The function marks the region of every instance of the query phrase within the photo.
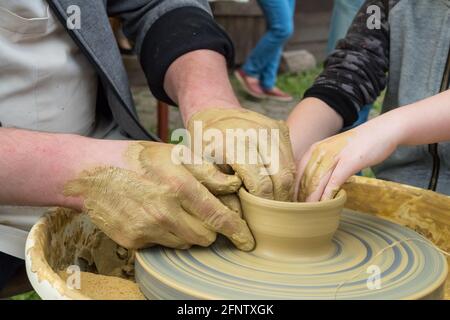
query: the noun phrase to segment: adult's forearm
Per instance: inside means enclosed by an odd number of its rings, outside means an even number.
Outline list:
[[[295,159],[299,160],[312,144],[333,135],[337,133],[342,129],[343,123],[342,117],[338,114],[324,102],[316,98],[306,98],[298,104],[288,117],[287,121],[290,131],[290,135]]]
[[[41,133],[23,130],[0,128],[0,204],[7,205],[50,206],[62,206],[81,210],[82,202],[79,198],[65,197],[63,191],[65,183],[74,178],[83,170],[101,162],[101,157],[108,157],[108,143],[102,143],[100,148],[100,140],[91,139],[73,135]],[[111,144],[109,152],[117,152],[117,145],[114,149]],[[119,160],[116,165],[121,165]]]
[[[197,112],[211,107],[226,108],[239,108],[240,106],[231,86],[229,79],[225,57],[215,51],[207,50],[198,50],[186,54],[180,57],[171,64],[165,76],[164,87],[169,97],[179,105],[185,125],[192,115]]]

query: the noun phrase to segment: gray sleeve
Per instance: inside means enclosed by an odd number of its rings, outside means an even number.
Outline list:
[[[188,7],[195,7],[203,10],[211,14],[210,8],[207,0],[108,0],[107,3],[108,16],[117,16],[121,18],[123,22],[123,31],[128,38],[134,42],[136,52],[140,53],[145,36],[152,25],[161,17],[168,12],[179,8]]]

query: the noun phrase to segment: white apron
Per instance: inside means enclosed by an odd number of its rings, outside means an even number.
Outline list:
[[[97,75],[90,64],[59,22],[52,14],[46,2],[42,0],[0,0],[0,121],[3,127],[12,127],[40,131],[78,134],[88,136],[95,130],[95,110],[97,87]],[[24,245],[28,231],[47,208],[32,208],[0,206],[0,251],[24,259]]]

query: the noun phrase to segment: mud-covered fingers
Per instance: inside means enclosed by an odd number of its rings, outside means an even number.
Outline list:
[[[257,149],[256,144],[245,149],[248,155],[248,158],[243,161],[235,161],[235,159],[230,159],[229,153],[227,153],[227,163],[229,163],[238,176],[242,179],[243,184],[249,193],[263,198],[270,199],[274,199],[273,190],[273,184],[269,174],[263,162],[263,160]]]
[[[341,151],[340,141],[338,139],[330,138],[314,146],[311,157],[310,158],[303,174],[301,182],[301,187],[303,190],[303,195],[307,195],[305,199],[319,188],[319,185],[324,178],[328,176],[329,178],[329,173],[334,170],[341,157],[340,153]]]
[[[316,184],[331,171],[335,171],[337,168],[337,177],[333,174],[329,176],[330,186],[323,192],[327,193],[323,197],[324,199],[333,197],[339,187],[351,174],[356,172],[361,169],[360,159],[350,150],[345,150],[355,134],[354,130],[349,131],[345,132],[324,140],[315,146],[310,160],[306,170],[307,171],[310,163],[318,162],[318,164],[312,173],[306,172],[304,175],[311,177],[308,186],[312,187]],[[340,171],[344,168],[343,172]]]
[[[157,231],[152,232],[151,228],[146,229],[146,234],[142,234],[142,232],[137,232],[135,233],[133,238],[127,237],[126,238],[120,237],[112,237],[112,239],[122,246],[128,249],[140,249],[150,247],[157,244],[172,248],[179,249],[186,249],[193,245],[189,242],[179,237],[168,230],[162,228]],[[137,235],[140,233],[141,236]]]
[[[242,209],[239,197],[235,194],[230,194],[228,195],[222,195],[217,197],[221,202],[233,212],[237,214],[240,217],[242,217]]]
[[[148,205],[147,210],[151,211],[151,218],[156,226],[161,230],[165,230],[164,235],[161,237],[164,239],[168,232],[174,235],[186,244],[195,245],[207,246],[216,240],[216,233],[206,228],[205,228],[201,221],[184,210],[180,204],[175,202],[169,204],[164,207],[163,206],[156,208],[152,205]]]
[[[122,225],[129,230],[123,230],[122,233],[127,235],[125,244],[117,242],[128,249],[139,249],[149,247],[156,244],[178,249],[186,249],[190,247],[192,243],[174,233],[174,221],[176,221],[175,217],[171,216],[168,212],[171,208],[166,211],[156,210],[154,204],[149,204],[141,207],[142,213],[136,217],[135,221],[123,221]],[[129,224],[130,228],[127,227]]]
[[[236,175],[232,175],[226,174],[222,172],[213,164],[202,158],[202,164],[183,164],[191,174],[211,192],[216,195],[222,195],[234,193],[239,189],[242,184],[241,179]]]
[[[199,155],[194,154],[189,148],[181,145],[177,146],[177,149],[189,155],[189,161],[184,161],[182,157],[177,157],[177,159],[196,179],[210,190],[213,194],[218,195],[234,193],[239,189],[242,183],[239,177],[233,174],[228,174],[224,173],[214,164],[205,159]]]
[[[251,130],[246,128],[253,128],[258,129],[261,127],[256,123],[250,124],[242,119],[238,119],[230,124],[229,122],[217,123],[215,128],[224,133],[228,130],[228,127],[241,128],[232,135],[226,135],[222,146],[223,150],[224,162],[232,168],[242,181],[244,185],[250,193],[264,198],[273,199],[273,185],[262,158],[258,150],[258,136],[257,131]]]
[[[181,214],[174,228],[173,232],[179,236],[182,239],[193,245],[197,245],[201,246],[206,247],[212,244],[216,239],[216,232],[213,231],[205,227],[202,221],[186,212],[184,212],[182,216]],[[184,211],[181,207],[180,209]]]
[[[259,141],[259,152],[267,168],[268,173],[272,181],[274,199],[281,201],[292,201],[295,188],[295,166],[288,129],[284,122],[278,121],[278,128],[274,128],[279,132],[274,136],[272,132],[273,128],[268,129],[269,133],[267,141]]]
[[[239,166],[233,166],[243,180],[245,186],[250,193],[261,197],[283,201],[292,201],[294,191],[295,187],[294,183],[295,175],[295,165],[287,126],[281,121],[276,121],[262,116],[259,123],[254,125],[259,129],[265,131],[266,135],[258,134],[258,140],[255,144],[247,146],[248,152],[256,150],[258,157],[257,167],[259,167],[257,172],[251,172],[252,168],[252,163],[248,163],[246,168],[239,168]],[[245,172],[241,169],[248,169]]]
[[[245,221],[238,216],[238,215],[223,204],[203,186],[196,181],[187,187],[179,190],[179,199],[183,208],[192,215],[198,217],[208,229],[222,234],[229,238],[239,249],[246,251],[252,250],[255,244],[253,237]]]
[[[300,202],[304,201],[303,197],[301,185],[301,180],[305,171],[306,167],[308,163],[312,153],[312,149],[310,148],[303,156],[297,164],[297,167],[295,179],[294,185],[295,183],[294,198],[294,202],[298,201]]]
[[[274,199],[273,190],[273,185],[272,181],[270,177],[267,173],[264,173],[266,170],[265,166],[260,162],[257,164],[233,164],[232,166],[233,168],[241,179],[245,187],[248,191],[250,193],[257,196],[268,199]]]
[[[171,248],[178,249],[187,249],[191,247],[191,244],[183,240],[174,234],[170,232],[167,232],[157,240],[153,243],[146,246],[147,247],[152,245],[152,244],[156,244]]]
[[[311,202],[320,201],[325,188],[327,185],[333,170],[337,163],[337,159],[335,159],[334,155],[329,153],[325,147],[324,149],[320,143],[313,146],[312,151],[303,173],[300,184],[302,201]]]
[[[285,122],[281,122],[280,125],[281,138],[280,141],[280,156],[281,168],[287,171],[281,177],[281,184],[283,192],[283,201],[291,201],[294,194],[295,186],[294,182],[295,178],[296,169],[294,156],[290,137],[289,128]]]
[[[354,174],[358,172],[364,168],[354,165],[351,159],[347,161],[343,159],[339,161],[331,174],[327,184],[324,189],[323,194],[320,200],[322,201],[325,200],[333,199],[339,191],[342,185]]]
[[[297,175],[298,185],[298,201],[302,202],[306,201],[309,194],[313,192],[315,187],[312,184],[313,175],[320,164],[321,158],[316,155],[317,151],[314,144],[305,154],[302,158],[298,167]]]
[[[235,174],[235,173],[231,166],[227,164],[215,164],[220,171],[225,174],[231,175]]]
[[[309,202],[320,201],[325,188],[331,176],[333,170],[337,164],[338,160],[330,161],[328,154],[322,153],[315,156],[313,152],[313,155],[308,164],[306,168],[301,182],[302,194],[304,201]]]
[[[191,244],[180,238],[174,234],[168,231],[165,231],[158,234],[158,236],[153,235],[150,239],[148,237],[142,238],[127,244],[123,247],[131,250],[135,250],[147,248],[156,245],[160,245],[171,248],[178,249],[187,249],[191,247]]]
[[[332,170],[329,171],[329,172],[317,179],[319,179],[319,180],[314,189],[310,193],[306,195],[305,202],[316,202],[321,200],[322,196],[327,185],[332,174]]]

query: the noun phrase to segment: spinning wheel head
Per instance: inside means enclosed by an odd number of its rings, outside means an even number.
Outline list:
[[[382,250],[397,241],[412,238],[424,239],[415,232],[409,229],[374,216],[344,210],[339,227],[333,238],[330,254],[312,259],[292,258],[283,260],[275,256],[269,256],[258,250],[248,253],[238,251],[226,238],[220,238],[209,248],[194,247],[189,250],[175,250],[159,247],[155,247],[139,251],[136,257],[136,279],[147,298],[168,299],[335,299],[409,299],[442,298],[447,274],[447,263],[445,257],[430,245],[422,241],[405,241],[377,255]],[[380,281],[369,285],[372,278]]]

